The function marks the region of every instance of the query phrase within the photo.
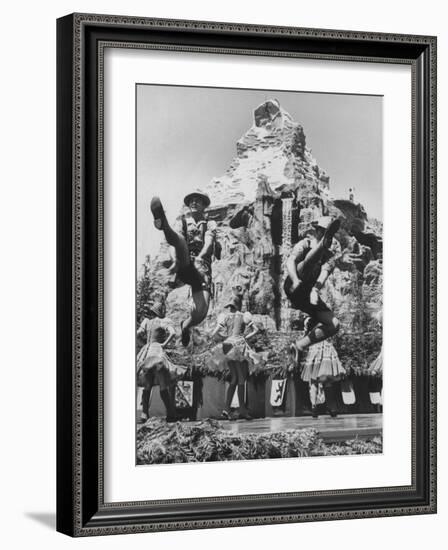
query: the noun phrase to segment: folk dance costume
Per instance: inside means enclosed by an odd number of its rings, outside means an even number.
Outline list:
[[[336,253],[340,250],[339,243],[332,238],[341,225],[339,220],[331,221],[331,218],[323,217],[312,226],[322,234],[320,241],[306,236],[296,244],[288,261],[290,265],[284,285],[284,290],[291,304],[292,308],[300,310],[314,318],[321,312],[331,312],[330,308],[324,303],[319,294],[323,284],[319,280],[322,272],[329,274],[334,268]],[[296,287],[292,276],[295,272]],[[314,300],[312,296],[313,291],[316,295]]]
[[[292,346],[292,351],[299,357],[303,355],[308,347],[335,335],[339,328],[339,322],[330,309],[323,301],[320,296],[320,292],[335,265],[336,253],[340,247],[339,243],[333,238],[340,226],[340,219],[333,220],[329,217],[323,217],[313,223],[304,238],[296,244],[286,262],[287,274],[284,285],[284,290],[293,308],[298,309],[310,316],[314,323],[313,328],[303,337],[297,340]]]
[[[328,340],[323,340],[307,348],[306,355],[303,360],[302,365],[301,379],[309,384],[310,399],[312,407],[312,416],[317,419],[317,405],[325,401],[329,414],[333,417],[337,416],[337,406],[333,383],[343,378],[346,372],[339,358],[332,342]],[[305,324],[307,331],[311,330],[314,322],[312,318],[308,318]]]
[[[186,372],[187,368],[171,362],[162,344],[166,344],[175,334],[170,320],[157,317],[151,318],[144,318],[136,334],[146,339],[146,343],[139,352],[137,356],[137,384],[144,388],[142,396],[142,416],[140,420],[144,421],[148,418],[150,394],[153,386],[159,386],[161,398],[166,408],[168,421],[173,421],[175,417],[174,388],[177,377]],[[157,308],[153,307],[152,311]]]
[[[220,370],[229,369],[230,373],[230,380],[226,398],[225,408],[222,414],[224,419],[230,419],[231,404],[236,388],[238,393],[239,407],[239,417],[249,420],[252,418],[249,413],[245,401],[245,384],[249,376],[262,362],[262,356],[253,351],[245,339],[251,337],[257,333],[258,329],[253,322],[252,315],[248,312],[243,313],[239,310],[241,306],[241,300],[236,297],[225,306],[229,311],[220,316],[213,334],[226,337],[222,344],[216,348],[211,360]],[[245,337],[246,330],[251,331]]]
[[[179,219],[175,226],[171,227],[167,220],[161,201],[158,197],[153,197],[150,208],[154,219],[154,224],[157,229],[163,231],[168,244],[174,247],[176,255],[173,265],[177,274],[177,281],[191,286],[192,296],[192,305],[189,317],[181,323],[181,341],[184,346],[189,345],[191,328],[201,323],[207,315],[210,301],[212,281],[212,272],[211,267],[212,257],[220,258],[220,247],[216,240],[217,223],[209,220],[204,210],[210,205],[210,199],[206,193],[197,190],[186,195],[183,202],[188,208],[188,212]]]
[[[370,376],[369,391],[371,403],[381,410],[382,403],[383,375],[383,349],[382,347],[379,354],[369,367],[367,371],[367,375]]]
[[[306,382],[311,383],[319,383],[323,384],[329,382],[334,382],[339,380],[344,376],[346,372],[340,361],[336,351],[332,343],[326,340],[309,347],[304,361],[304,365],[301,374],[301,379]]]
[[[367,370],[367,375],[370,376],[369,386],[369,390],[371,403],[379,409],[382,405],[383,374],[383,345],[378,355],[372,362]],[[374,317],[376,318],[380,327],[382,326],[382,309],[380,309]]]
[[[382,377],[383,373],[383,348],[381,348],[381,350],[379,354],[376,359],[372,362],[367,372],[368,375],[378,377]]]
[[[211,253],[200,256],[202,250],[207,239],[209,239],[214,242],[216,237],[216,222],[210,221],[205,217],[196,221],[191,214],[185,214],[174,226],[175,231],[183,236],[187,244],[190,258],[190,263],[186,266],[178,268],[177,276],[181,283],[191,285],[192,292],[204,290],[210,293],[212,281],[212,269],[211,267],[212,257]]]
[[[248,312],[243,313],[238,311],[234,313],[230,312],[223,315],[218,319],[218,327],[220,332],[224,332],[231,335],[226,338],[222,344],[222,354],[227,360],[241,362],[247,362],[249,374],[252,374],[257,367],[262,363],[262,357],[253,350],[247,342],[244,336],[246,329],[252,330],[255,326],[252,319],[252,315]],[[222,362],[219,366],[224,367]]]
[[[312,403],[313,418],[317,416],[316,402],[319,385],[318,379],[312,378],[319,374],[320,369],[319,362],[322,361],[322,373],[326,372],[326,387],[324,388],[327,406],[331,416],[337,416],[334,392],[329,380],[329,375],[338,371],[338,365],[333,359],[331,347],[323,346],[314,351],[310,350],[336,333],[339,328],[339,322],[330,309],[320,297],[320,292],[334,267],[340,247],[334,236],[339,229],[341,223],[339,219],[333,220],[329,217],[323,217],[312,224],[304,238],[296,244],[286,262],[287,274],[284,285],[284,291],[290,302],[292,308],[300,310],[310,316],[311,329],[301,338],[291,345],[291,351],[297,364],[309,355],[309,364],[305,369],[305,375],[310,383],[310,396]]]

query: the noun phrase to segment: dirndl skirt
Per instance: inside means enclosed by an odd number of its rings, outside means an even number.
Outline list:
[[[142,347],[137,356],[137,374],[138,376],[149,371],[149,370],[154,369],[158,371],[163,370],[168,370],[173,379],[185,373],[188,367],[177,365],[171,362],[167,354],[161,344],[156,342],[151,343],[148,343]]]
[[[303,365],[301,376],[302,380],[306,382],[318,382],[335,381],[339,380],[344,376],[346,372],[339,359],[336,350],[331,342],[325,340],[309,347]]]
[[[228,360],[240,362],[246,361],[248,364],[249,375],[265,364],[265,360],[264,355],[256,352],[250,347],[243,336],[238,336],[236,337],[229,337],[220,345],[216,346],[212,353],[211,364],[218,370],[222,371],[226,369]]]
[[[375,360],[373,361],[368,369],[367,374],[371,376],[375,376],[382,377],[383,371],[383,350],[382,348],[379,354]]]

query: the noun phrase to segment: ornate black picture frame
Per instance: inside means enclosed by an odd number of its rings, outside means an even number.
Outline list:
[[[436,513],[436,37],[189,21],[166,20],[103,15],[73,14],[57,20],[57,183],[58,278],[57,463],[57,530],[72,536],[81,536],[278,523]],[[110,503],[104,501],[103,470],[103,203],[103,49],[112,43],[121,48],[151,47],[160,50],[256,55],[349,61],[406,64],[411,66],[412,74],[412,201],[412,340],[412,484],[408,486],[337,490],[306,493],[289,493],[152,501],[149,493],[146,501]]]

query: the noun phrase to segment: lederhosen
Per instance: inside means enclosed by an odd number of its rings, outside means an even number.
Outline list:
[[[207,229],[207,218],[196,223],[193,218],[189,216],[182,216],[182,231],[188,247],[190,256],[190,264],[178,270],[177,276],[182,282],[191,286],[193,292],[202,290],[210,292],[212,280],[211,273],[211,259],[196,259],[203,248]],[[189,221],[193,220],[194,224]]]

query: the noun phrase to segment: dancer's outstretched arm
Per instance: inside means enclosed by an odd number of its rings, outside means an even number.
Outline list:
[[[322,266],[321,272],[314,286],[317,290],[321,290],[325,284],[332,270],[331,271],[330,267],[325,264],[326,265]]]
[[[141,323],[138,329],[137,330],[137,336],[143,339],[145,339],[147,334],[147,324],[148,322],[146,318],[141,322]]]
[[[259,332],[259,328],[258,327],[253,321],[252,316],[249,312],[245,314],[247,321],[247,326],[250,330],[249,334],[245,335],[245,339],[248,340],[254,336]]]
[[[227,337],[227,331],[226,322],[227,316],[226,314],[222,314],[218,317],[216,326],[213,331],[211,335],[211,338],[215,338],[217,334],[221,334],[221,336],[224,330],[225,332]]]
[[[209,220],[207,230],[204,236],[204,243],[202,248],[200,252],[196,258],[200,260],[205,257],[209,257],[212,255],[214,242],[216,237],[216,228],[217,230],[216,222]]]
[[[318,304],[320,290],[322,289],[329,276],[334,268],[334,263],[331,259],[322,266],[320,274],[314,285],[313,289],[311,290],[310,297],[310,303],[314,305]]]
[[[168,335],[165,341],[161,344],[162,348],[165,348],[175,336],[175,331],[173,327],[169,324],[167,324],[166,329],[168,333]]]
[[[212,253],[213,247],[214,237],[211,235],[206,234],[203,247],[197,257],[200,261],[203,257],[207,257],[211,255]]]
[[[304,250],[304,246],[303,241],[299,241],[293,248],[290,255],[287,260],[286,264],[287,272],[292,282],[292,291],[299,287],[302,282],[297,273],[297,264],[303,256]]]

